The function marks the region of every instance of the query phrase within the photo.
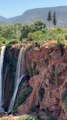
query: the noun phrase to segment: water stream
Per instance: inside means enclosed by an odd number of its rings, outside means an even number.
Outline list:
[[[23,71],[24,67],[24,50],[25,49],[21,48],[18,59],[16,70],[15,82],[15,86],[13,95],[8,109],[8,113],[10,113],[12,110],[14,106],[17,93],[19,85],[21,81],[25,75],[24,74],[24,69]]]
[[[0,55],[0,108],[3,104],[3,102],[2,95],[3,97],[2,92],[2,85],[3,87],[2,83],[3,85],[2,80],[2,75],[3,63],[4,58],[5,46],[2,46],[1,52]]]

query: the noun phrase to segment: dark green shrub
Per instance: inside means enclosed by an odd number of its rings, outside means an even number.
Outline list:
[[[3,40],[3,44],[5,44],[5,40]]]
[[[27,87],[23,90],[22,95],[23,96],[19,96],[18,101],[18,105],[23,104],[27,97],[31,94],[32,90],[32,87]]]
[[[58,76],[61,71],[62,67],[62,65],[61,64],[57,64],[57,66],[56,64],[54,68],[53,66],[53,69],[51,73],[51,77],[50,82],[57,87],[58,87],[59,83],[58,82]]]
[[[39,113],[37,112],[39,112],[39,108],[36,106],[32,106],[31,108],[31,112]]]
[[[46,110],[47,111],[45,111],[48,118],[48,120],[57,120],[55,116],[52,115],[52,111],[51,113],[47,107]]]
[[[67,97],[67,89],[63,94],[62,96],[62,100],[65,100]]]
[[[42,120],[39,114],[37,116],[37,120]]]
[[[39,95],[41,102],[44,96],[45,92],[44,88],[40,88],[39,91]]]
[[[47,58],[44,60],[45,62],[47,68],[49,64],[49,58]]]
[[[40,44],[37,42],[33,43],[35,44],[35,47],[40,47]]]
[[[37,65],[35,61],[32,69],[31,65],[29,66],[29,70],[28,70],[30,77],[35,76],[33,75],[38,75],[39,73],[39,72],[36,67],[37,67]]]
[[[63,93],[62,98],[62,100],[66,109],[67,109],[67,90]]]
[[[18,106],[19,106],[24,103],[27,98],[28,98],[32,91],[32,87],[28,86],[30,87],[27,87],[23,90],[22,95],[23,96],[19,96],[16,104],[13,110],[13,113],[17,112],[17,110]]]
[[[36,21],[34,24],[36,32],[37,30],[41,30],[45,28],[46,28],[46,24],[44,24],[44,22],[40,20]]]
[[[34,76],[33,75],[33,70],[31,66],[29,66],[28,72],[30,77]]]
[[[65,40],[67,40],[67,35],[65,35]]]
[[[65,50],[64,49],[64,39],[62,37],[58,37],[57,42],[58,49],[60,50],[61,56],[63,56]]]

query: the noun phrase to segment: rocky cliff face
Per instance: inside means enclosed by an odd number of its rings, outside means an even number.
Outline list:
[[[25,57],[26,64],[26,68],[27,72],[30,77],[30,79],[28,81],[28,85],[33,88],[32,92],[31,93],[27,99],[26,98],[25,102],[18,107],[18,112],[19,114],[28,113],[35,115],[37,115],[39,119],[48,120],[66,120],[67,118],[67,49],[65,48],[64,47],[62,51],[60,48],[58,48],[56,44],[54,45],[49,45],[46,43],[42,44],[44,45],[38,46],[31,46],[26,49],[26,59]]]
[[[24,114],[28,113],[34,115],[36,115],[38,118],[38,120],[67,120],[67,48],[61,47],[61,49],[55,44],[51,45],[47,43],[43,43],[42,45],[28,45],[27,43],[22,46],[26,47],[25,54],[25,71],[27,75],[27,81],[25,81],[23,85],[21,83],[19,90],[16,101],[18,100],[18,96],[21,96],[21,99],[23,96],[23,100],[21,100],[21,106],[18,102],[18,107],[19,105],[17,112],[19,114]],[[13,92],[11,92],[12,88],[10,88],[10,84],[14,83],[10,81],[15,79],[10,77],[10,75],[13,76],[7,72],[7,76],[6,79],[8,84],[6,84],[5,89],[5,107],[6,109],[8,105]],[[12,56],[11,58],[15,60],[18,56],[19,50],[21,48],[21,44],[19,47],[15,45],[8,53],[10,53],[9,57],[10,56]],[[12,62],[13,67],[10,68],[14,68],[14,74],[15,72],[14,63],[17,63],[13,61]],[[8,61],[6,56],[6,62]],[[8,85],[9,83],[9,87],[8,89]],[[8,95],[9,95],[11,96],[9,97]],[[11,65],[10,63],[9,65]],[[9,88],[9,92],[8,90]],[[8,94],[6,93],[10,93]],[[7,98],[6,96],[7,95]]]

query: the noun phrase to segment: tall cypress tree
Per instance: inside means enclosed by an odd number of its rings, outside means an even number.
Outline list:
[[[57,23],[56,16],[56,12],[54,10],[53,19],[53,24],[55,27]]]
[[[48,13],[47,21],[48,19],[49,23],[49,33],[50,31],[50,23],[52,20],[52,14],[50,10]]]

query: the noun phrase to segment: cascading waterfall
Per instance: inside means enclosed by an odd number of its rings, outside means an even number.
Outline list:
[[[24,76],[25,76],[23,70],[24,72],[23,68],[24,70],[24,48],[21,48],[18,59],[16,70],[15,82],[15,86],[13,95],[8,109],[8,113],[10,113],[12,111],[15,101],[18,89],[20,83]]]
[[[0,55],[0,107],[2,107],[3,103],[3,95],[2,82],[2,75],[3,63],[4,58],[5,46],[2,46],[2,49]]]

